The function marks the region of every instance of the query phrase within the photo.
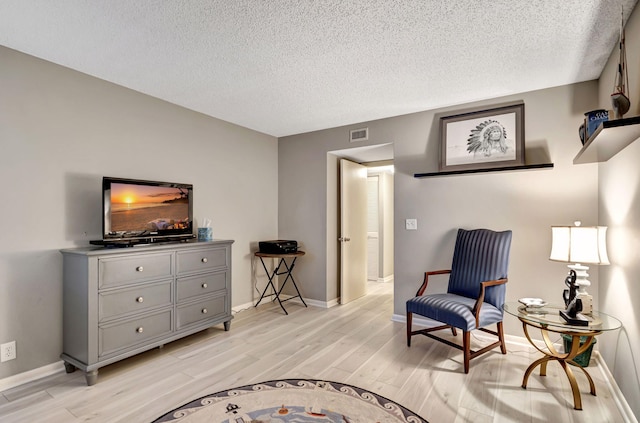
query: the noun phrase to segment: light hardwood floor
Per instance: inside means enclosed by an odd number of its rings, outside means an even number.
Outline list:
[[[405,324],[391,321],[393,311],[392,284],[370,284],[368,295],[349,304],[328,309],[309,307],[293,302],[284,303],[290,315],[284,315],[277,304],[269,303],[236,314],[229,332],[224,332],[221,325],[101,369],[97,384],[87,388],[82,372],[62,373],[0,393],[0,422],[147,422],[190,400],[228,388],[268,380],[290,378],[307,378],[331,380],[365,388],[398,402],[433,423],[458,422],[624,422],[603,376],[593,359],[589,371],[596,384],[597,396],[589,395],[587,379],[579,372],[575,373],[582,393],[583,411],[574,410],[568,381],[559,366],[550,364],[547,377],[540,377],[537,371],[531,376],[527,390],[520,387],[525,368],[541,354],[524,344],[509,343],[507,356],[497,350],[471,361],[470,374],[463,374],[461,352],[425,337],[414,337],[411,348],[406,347]],[[482,339],[473,338],[473,343],[482,344]]]

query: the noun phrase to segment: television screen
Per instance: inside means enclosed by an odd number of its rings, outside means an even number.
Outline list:
[[[192,235],[192,213],[193,189],[192,185],[188,184],[136,180],[105,177],[103,181],[103,204],[104,208],[103,231],[104,239],[119,238],[152,237],[167,236]]]

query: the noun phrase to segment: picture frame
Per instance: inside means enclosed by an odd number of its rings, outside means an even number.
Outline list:
[[[524,136],[524,102],[520,102],[488,108],[472,109],[440,117],[440,155],[439,168],[440,172],[473,170],[478,169],[487,169],[518,166],[525,164]]]

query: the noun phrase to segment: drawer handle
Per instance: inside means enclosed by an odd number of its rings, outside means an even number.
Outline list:
[[[202,286],[203,289],[206,289],[208,287],[207,283],[203,283]]]
[[[137,333],[142,333],[143,331],[143,327],[138,327],[136,330]]]
[[[208,261],[209,260],[205,257],[201,259],[202,263],[207,263]]]
[[[203,308],[201,312],[203,313],[201,314],[207,314],[208,310],[205,308]]]
[[[138,266],[136,269],[136,271],[141,272],[143,272],[144,269],[143,266]]]
[[[143,303],[144,299],[141,295],[140,297],[136,298],[136,301],[139,303]]]

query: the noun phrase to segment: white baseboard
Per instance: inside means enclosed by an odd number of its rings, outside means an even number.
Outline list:
[[[253,302],[250,302],[243,304],[232,307],[232,314],[235,314],[241,311],[243,311],[254,307],[254,303]]]
[[[426,328],[435,327],[443,324],[438,322],[428,319],[415,316],[413,319],[413,324],[419,326],[425,327]],[[395,322],[404,323],[406,324],[406,315],[393,314],[391,320]]]
[[[594,351],[593,354],[598,363],[600,369],[608,386],[609,386],[613,398],[626,423],[638,423],[638,419],[637,419],[616,382],[605,361],[598,351]]]
[[[322,308],[330,308],[338,305],[339,304],[338,299],[336,299],[326,302],[328,301],[321,301],[310,299],[305,299],[305,302],[309,305]],[[298,300],[294,300],[292,301],[296,301]]]
[[[505,334],[505,341],[509,344],[527,347],[532,346],[525,337]],[[428,328],[434,327],[442,325],[441,323],[430,319],[415,317],[413,319],[413,325]],[[493,336],[480,331],[477,331],[472,334],[476,337],[480,339],[495,340]],[[402,315],[394,314],[392,317],[392,321],[406,324],[406,315]],[[533,340],[539,348],[546,348],[545,343],[541,340]],[[561,341],[553,344],[558,348],[563,348]]]
[[[62,360],[48,365],[1,379],[0,380],[0,392],[2,392],[33,381],[60,373],[66,371]]]
[[[593,354],[604,377],[605,381],[609,387],[613,398],[626,423],[639,423],[627,401],[609,370],[604,360],[597,350],[593,350]],[[505,341],[507,344],[528,347],[532,346],[524,336],[509,335],[505,335]],[[441,325],[442,323],[429,319],[413,317],[413,325],[427,328],[434,327]],[[395,322],[406,323],[406,315],[402,315],[394,314],[391,320]],[[480,331],[475,331],[474,336],[481,339],[496,339]],[[538,347],[543,348],[547,348],[542,340],[533,340]],[[558,350],[563,349],[562,341],[554,343]]]
[[[394,279],[394,275],[391,275],[383,278],[379,278],[378,277],[377,282],[382,283],[388,283],[393,281]]]
[[[330,308],[339,304],[339,299],[335,299],[327,302],[328,301],[321,301],[313,299],[306,299],[305,297],[304,301],[307,305],[322,308]],[[290,301],[295,302],[296,302],[300,304],[303,304],[302,303],[299,298],[295,298]],[[288,297],[283,296],[283,299],[290,298],[293,296],[286,296]]]
[[[311,299],[304,298],[304,301],[307,305],[322,308],[330,308],[335,306],[339,304],[339,299],[335,299],[330,301],[322,301]],[[232,313],[235,314],[241,311],[255,307],[254,306],[254,302],[251,302],[232,307]],[[296,302],[302,305],[302,303],[299,298],[295,298],[289,301]],[[283,294],[282,293],[281,298],[283,300],[293,297]],[[270,297],[273,295],[265,295],[265,299],[262,301],[270,301]]]

